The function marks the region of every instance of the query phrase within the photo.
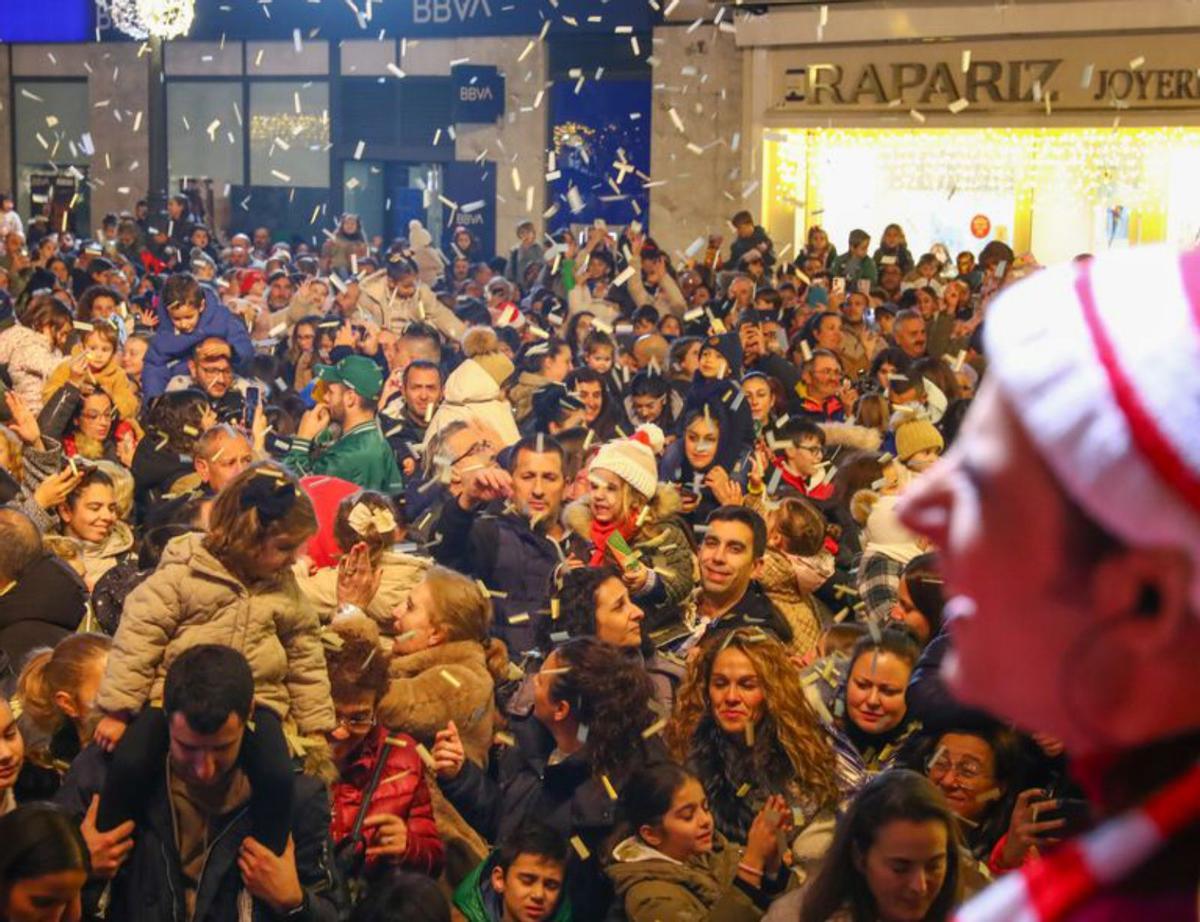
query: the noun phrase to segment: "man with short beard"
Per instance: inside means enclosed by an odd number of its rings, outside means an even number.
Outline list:
[[[378,406],[377,401],[382,388],[382,374],[377,364],[366,356],[350,355],[334,366],[318,366],[317,377],[326,389],[324,400],[303,415],[290,449],[282,461],[300,474],[317,474],[338,477],[356,484],[365,489],[376,490],[392,495],[403,490],[404,480],[391,448],[384,437],[377,418]],[[335,438],[326,434],[332,421],[340,426],[340,437]]]

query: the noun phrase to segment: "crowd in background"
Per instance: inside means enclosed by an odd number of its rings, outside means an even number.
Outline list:
[[[843,252],[816,226],[790,261],[744,211],[691,259],[673,259],[639,226],[518,227],[504,254],[487,260],[468,228],[456,227],[445,250],[414,220],[405,239],[372,244],[355,214],[343,215],[320,246],[215,230],[181,194],[164,215],[106,215],[94,240],[21,219],[0,194],[0,644],[7,689],[0,708],[0,870],[12,880],[0,918],[25,921],[49,905],[113,919],[465,919],[475,922],[704,919],[943,920],[989,881],[1013,871],[1091,820],[1059,744],[957,703],[938,675],[948,648],[938,550],[902,523],[896,505],[953,441],[988,363],[980,333],[993,295],[1037,266],[998,241],[976,253],[913,252],[900,226],[851,233]],[[39,842],[42,865],[21,866]]]

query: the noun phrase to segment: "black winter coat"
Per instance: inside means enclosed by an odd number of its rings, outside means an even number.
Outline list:
[[[173,813],[167,790],[165,763],[151,790],[146,792],[145,817],[134,832],[135,846],[110,886],[107,919],[143,922],[231,922],[238,919],[237,898],[244,885],[237,864],[239,847],[252,826],[247,805],[222,818],[220,831],[211,840],[196,894],[195,912],[189,920],[186,910],[183,877],[175,838]],[[306,895],[307,911],[287,918],[307,922],[337,922],[344,901],[334,870],[329,842],[330,810],[327,792],[318,779],[302,775],[295,776],[292,828],[298,877]],[[55,800],[82,820],[93,795],[101,791],[107,771],[107,756],[93,745],[76,758]],[[101,887],[85,889],[85,915],[94,914]],[[278,917],[256,900],[254,922],[274,922]]]
[[[530,528],[528,520],[516,514],[465,511],[450,497],[443,508],[436,530],[442,539],[432,547],[433,556],[439,563],[478,578],[491,590],[504,594],[493,596],[494,619],[492,633],[504,641],[513,659],[535,646],[536,626],[541,619],[548,619],[552,577],[557,566],[571,553],[586,559],[585,542],[571,534],[559,545],[545,535]],[[529,616],[513,624],[510,619],[520,615]]]
[[[564,836],[577,838],[589,854],[585,860],[576,846],[572,852],[567,878],[574,919],[583,922],[597,922],[605,918],[613,894],[611,883],[601,868],[601,859],[606,860],[605,847],[616,823],[616,805],[600,780],[594,777],[584,751],[578,752],[551,766],[548,759],[555,748],[554,739],[535,718],[513,720],[510,727],[517,744],[493,753],[494,778],[467,759],[457,778],[440,783],[443,792],[459,812],[486,840],[500,842],[526,819],[536,818]],[[641,752],[629,752],[629,770],[650,761],[665,760],[668,754],[657,736],[640,746]]]
[[[87,590],[79,576],[57,556],[47,553],[28,567],[11,589],[0,597],[0,650],[8,656],[14,670],[19,671],[29,652],[39,647],[53,646],[60,640],[77,629],[84,616]]]

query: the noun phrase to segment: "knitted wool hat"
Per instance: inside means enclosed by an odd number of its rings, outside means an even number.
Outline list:
[[[511,376],[515,370],[512,362],[504,353],[497,351],[476,355],[472,360],[482,367],[499,387]]]
[[[919,452],[934,449],[940,451],[944,449],[944,438],[928,418],[914,416],[898,424],[894,431],[897,456],[901,462],[906,462]]]
[[[1132,547],[1168,547],[1183,549],[1193,560],[1192,609],[1200,613],[1200,373],[1200,248],[1180,253],[1167,247],[1141,247],[1041,272],[1007,290],[989,307],[984,336],[990,374],[1063,491],[1098,524]]]
[[[712,349],[718,351],[727,363],[726,378],[740,378],[742,373],[743,352],[740,339],[737,333],[724,333],[726,334],[708,336],[701,345],[701,351]]]
[[[644,498],[648,499],[656,493],[658,482],[656,452],[656,443],[660,450],[664,442],[662,431],[651,423],[643,426],[630,438],[610,441],[600,448],[590,466],[590,470],[605,470],[622,479]]]

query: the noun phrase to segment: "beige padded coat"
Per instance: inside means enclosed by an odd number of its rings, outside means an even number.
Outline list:
[[[244,653],[254,675],[256,703],[268,708],[286,721],[290,717],[303,736],[322,735],[336,726],[317,614],[300,592],[290,570],[283,573],[278,583],[250,591],[203,546],[203,535],[193,533],[174,538],[164,549],[158,568],[127,597],[96,703],[103,712],[138,712],[148,703],[161,704],[165,674],[176,655],[199,644],[224,644]]]

